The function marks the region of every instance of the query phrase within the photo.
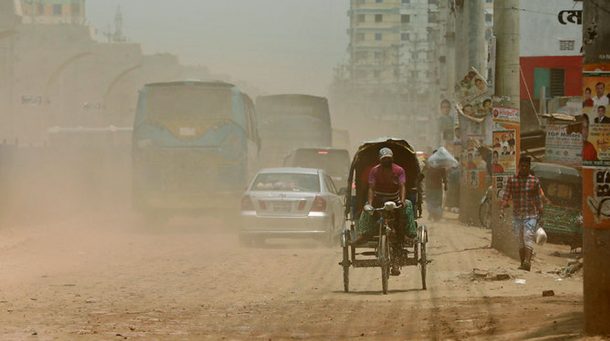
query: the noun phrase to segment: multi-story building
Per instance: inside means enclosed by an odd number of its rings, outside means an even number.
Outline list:
[[[399,76],[399,63],[398,58],[400,35],[399,29],[400,21],[400,0],[351,0],[350,19],[350,54],[351,60],[350,67],[351,79],[353,83],[363,87],[369,86],[390,85],[397,84]]]
[[[439,4],[437,0],[401,0],[400,13],[400,52],[401,78],[411,92],[420,94],[429,91],[438,84],[438,52],[437,48],[439,40],[440,28]]]
[[[398,90],[402,88],[411,89],[421,92],[425,91],[430,84],[437,84],[436,72],[437,60],[435,50],[439,25],[438,0],[351,0],[350,17],[350,74],[353,84],[360,87],[378,88],[382,86],[390,86]]]
[[[17,10],[17,14],[22,17],[24,23],[53,24],[61,23],[72,24],[85,24],[85,0],[16,0]]]

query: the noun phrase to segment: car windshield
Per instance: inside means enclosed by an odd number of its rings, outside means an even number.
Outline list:
[[[257,176],[251,188],[252,191],[276,191],[299,192],[320,192],[320,184],[318,175],[314,174],[281,173],[280,173],[264,173]]]

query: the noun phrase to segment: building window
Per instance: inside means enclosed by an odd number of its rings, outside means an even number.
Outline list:
[[[365,2],[365,0],[357,0],[357,4],[364,4]]]
[[[560,45],[560,50],[563,51],[573,51],[575,48],[575,41],[573,40],[561,40],[559,41]]]
[[[381,23],[383,20],[383,15],[381,14],[375,14],[375,22],[377,23]]]
[[[401,17],[401,23],[406,24],[406,23],[410,23],[410,15],[408,14],[402,14]]]
[[[376,78],[380,78],[381,76],[381,71],[379,70],[375,70],[374,73],[374,77]]]
[[[408,33],[401,33],[401,40],[404,41],[409,41],[410,39],[410,34]]]
[[[382,52],[378,51],[375,51],[374,54],[375,61],[379,62],[380,61],[382,60]]]
[[[428,1],[429,5],[438,5],[438,0],[430,0]]]
[[[37,8],[36,13],[39,15],[44,15],[45,13],[45,6],[42,4],[37,4]]]
[[[494,1],[492,0],[486,0],[486,3],[491,3]]]
[[[366,19],[364,14],[358,14],[357,17],[357,22],[360,23],[364,23]]]
[[[492,23],[493,19],[493,15],[489,13],[486,13],[485,16],[485,21],[488,23]]]
[[[383,3],[383,0],[377,0],[374,2],[379,3]]]
[[[56,16],[61,16],[63,13],[63,6],[60,4],[57,4],[53,5],[53,15]]]
[[[409,5],[410,4],[410,0],[402,0],[402,4],[405,5]]]
[[[428,15],[428,22],[431,23],[437,23],[438,21],[438,12],[429,12]]]
[[[375,39],[376,41],[380,41],[384,38],[383,37],[382,33],[375,33]]]
[[[550,69],[550,93],[551,97],[560,97],[565,95],[565,69]]]
[[[356,36],[356,41],[359,42],[364,41],[365,39],[365,34],[363,33],[357,33]]]

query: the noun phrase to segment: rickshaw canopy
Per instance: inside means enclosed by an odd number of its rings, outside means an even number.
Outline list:
[[[394,163],[400,166],[405,170],[406,176],[406,182],[407,196],[418,192],[419,184],[422,179],[420,166],[416,152],[406,140],[395,138],[385,138],[377,140],[371,141],[363,143],[355,154],[352,162],[350,168],[347,185],[346,216],[351,211],[356,214],[362,211],[363,206],[366,202],[368,193],[368,174],[373,167],[379,163],[378,154],[381,148],[390,148],[393,153]],[[418,203],[412,203],[415,207]]]
[[[571,184],[580,185],[582,180],[580,172],[575,168],[561,165],[546,163],[536,162],[532,162],[531,166],[531,170],[534,172],[535,176],[542,180],[547,180],[554,181],[567,184]]]

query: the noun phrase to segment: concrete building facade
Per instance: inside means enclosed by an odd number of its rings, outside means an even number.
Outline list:
[[[349,64],[350,78],[353,84],[360,88],[378,89],[382,87],[386,90],[402,93],[422,93],[438,84],[438,64],[436,48],[438,40],[440,15],[438,0],[352,0],[349,12],[350,20],[350,43],[349,48],[350,60]]]
[[[209,79],[213,78],[205,67],[185,66],[180,63],[178,57],[170,54],[144,55],[139,44],[122,41],[103,43],[94,39],[84,17],[84,1],[34,0],[0,0],[0,140],[23,145],[43,145],[48,143],[48,130],[54,127],[128,127],[132,125],[137,101],[138,91],[146,82],[171,81],[189,78]],[[48,11],[55,5],[61,5],[61,16]],[[30,11],[40,9],[33,20]],[[38,9],[37,4],[45,5]],[[83,13],[76,13],[78,8]]]
[[[399,77],[399,50],[400,32],[399,28],[400,22],[400,0],[387,0],[383,1],[371,0],[352,0],[349,12],[350,18],[350,26],[349,30],[350,38],[350,70],[353,83],[362,87],[375,87],[381,85],[397,85]]]
[[[86,20],[86,15],[85,0],[16,0],[17,9],[17,14],[21,17],[24,23],[53,24],[85,24]]]

